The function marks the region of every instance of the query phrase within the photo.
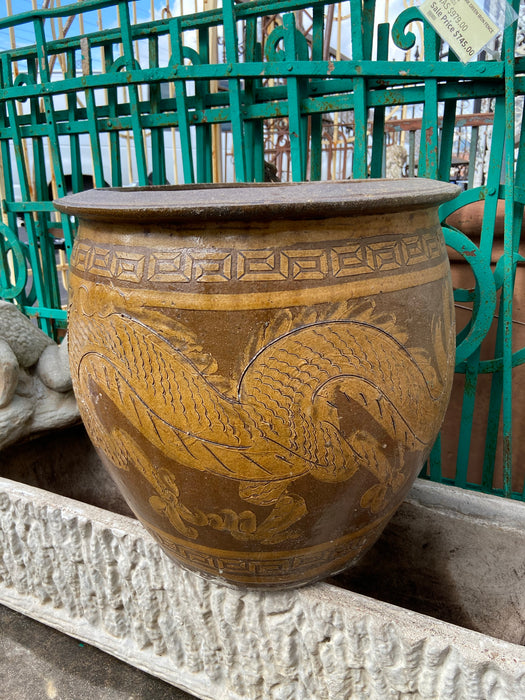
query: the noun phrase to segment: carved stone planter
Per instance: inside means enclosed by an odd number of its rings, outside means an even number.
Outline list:
[[[205,580],[172,563],[136,520],[76,499],[124,509],[82,432],[78,428],[8,449],[2,455],[2,471],[12,479],[0,478],[0,602],[208,700],[267,700],[273,698],[338,700],[342,698],[444,700],[516,700],[525,696],[525,570],[522,557],[525,546],[525,504],[417,481],[369,554],[346,574],[301,589],[281,592],[236,590]],[[51,482],[63,495],[50,491]]]
[[[231,583],[283,588],[302,584],[338,572],[360,557],[377,539],[424,463],[442,422],[451,389],[455,338],[449,265],[437,214],[438,205],[456,195],[456,187],[427,180],[401,180],[261,185],[96,190],[67,197],[56,204],[60,211],[79,217],[80,226],[71,263],[69,328],[72,375],[81,414],[92,440],[134,512],[167,553],[183,565]]]

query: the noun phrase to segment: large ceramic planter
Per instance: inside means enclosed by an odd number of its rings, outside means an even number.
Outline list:
[[[69,328],[72,371],[80,411],[91,438],[134,512],[169,555],[188,567],[236,584],[281,587],[303,584],[346,568],[375,542],[417,475],[439,430],[449,398],[454,362],[455,339],[449,266],[437,213],[438,204],[454,196],[457,188],[426,180],[95,190],[61,199],[58,209],[81,219],[71,263]]]

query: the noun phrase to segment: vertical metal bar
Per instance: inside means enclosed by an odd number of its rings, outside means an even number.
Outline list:
[[[439,153],[439,159],[437,175],[438,179],[448,182],[450,178],[450,172],[454,142],[454,137],[456,117],[457,99],[452,99],[445,102],[441,133]],[[467,440],[470,447],[470,430],[467,436],[459,442],[459,451],[463,453],[457,458],[455,484],[466,488],[470,449],[466,450]],[[429,469],[431,481],[442,481],[442,442],[440,433],[432,449],[429,459]],[[478,376],[472,386],[472,377],[466,376],[465,388],[468,392],[474,395]],[[413,171],[413,144],[410,142],[411,158],[409,169]],[[449,50],[448,61],[454,61],[456,56]],[[474,404],[472,402],[472,415],[469,422],[473,419]]]
[[[468,175],[468,188],[473,188],[475,171],[474,164],[476,160],[477,148],[478,144],[479,132],[479,127],[473,125],[471,129],[471,134],[469,150],[469,161],[470,165]]]
[[[136,85],[133,84],[128,86],[131,120],[134,144],[134,151],[139,185],[143,186],[147,185],[147,166],[146,153],[140,115],[140,105],[138,89]],[[128,8],[128,2],[125,0],[119,0],[118,5],[118,11],[122,40],[122,47],[127,69],[132,70],[137,67],[136,60],[134,56],[131,26]]]
[[[236,179],[239,183],[247,181],[246,159],[244,148],[244,141],[242,93],[239,79],[229,79],[230,116],[232,131],[235,172]],[[223,17],[226,60],[231,67],[238,62],[238,41],[234,0],[223,0]]]
[[[45,306],[60,306],[60,296],[53,241],[52,237],[48,234],[47,215],[42,212],[37,212],[32,217],[36,237],[38,241],[40,257],[45,281],[46,297]],[[49,197],[45,163],[44,149],[41,137],[34,135],[31,140],[31,146],[34,184],[33,195],[36,200],[47,201]],[[38,98],[30,98],[30,116],[32,133],[36,134],[43,120]],[[35,84],[38,82],[37,61],[28,62],[28,72]],[[27,168],[29,160],[29,149],[24,149],[24,162]]]
[[[45,111],[42,100],[38,97],[31,97],[29,101],[30,137],[22,140],[23,150],[21,156],[26,170],[30,196],[30,200],[37,200],[42,199],[42,174],[46,187],[48,183],[48,174],[46,170],[46,164],[49,160],[46,156],[44,145],[45,137],[42,133],[42,124],[45,132]],[[27,59],[27,72],[33,84],[39,84],[38,67],[38,59]],[[52,169],[49,173],[49,183],[51,199],[57,196],[56,183]],[[21,128],[25,120],[24,110],[20,109],[20,105],[16,105],[19,118],[18,124]],[[47,193],[43,199],[49,199]],[[30,165],[31,160],[33,169],[32,173]],[[22,129],[19,134],[22,135]]]
[[[494,234],[496,222],[500,185],[499,187],[506,135],[506,106],[504,97],[498,97],[495,102],[494,121],[492,132],[490,157],[489,162],[479,254],[487,266],[491,263]],[[492,374],[482,474],[482,487],[488,491],[492,491],[494,475],[502,406],[503,386],[503,376],[501,371],[497,371]],[[503,319],[501,307],[502,300],[500,297],[496,339],[494,351],[496,356],[501,356],[503,349]]]
[[[104,187],[104,178],[102,156],[99,137],[97,113],[93,89],[87,88],[85,92],[87,118],[94,177],[96,187]],[[90,46],[88,37],[83,37],[80,41],[82,60],[82,69],[83,75],[91,75],[92,71]]]
[[[166,174],[166,161],[164,143],[164,133],[162,128],[151,126],[151,152],[152,174],[152,185],[163,185],[167,183]],[[161,87],[159,83],[149,83],[149,113],[153,115],[160,113]],[[148,39],[149,59],[149,68],[158,67],[159,61],[158,37],[152,36]]]
[[[57,132],[53,101],[52,96],[44,92],[43,99],[45,111],[45,116],[52,159],[52,163],[58,196],[64,196],[66,191],[62,166],[60,148]],[[51,83],[51,78],[48,61],[47,46],[43,24],[43,18],[37,17],[34,21],[34,26],[38,64],[42,83]]]
[[[55,180],[58,197],[64,196],[67,191],[65,185],[60,147],[57,131],[55,113],[52,96],[44,93],[43,99],[45,111],[45,117],[50,148],[53,173]],[[34,20],[34,26],[37,56],[41,80],[43,84],[52,82],[49,68],[47,46],[42,18],[37,16]],[[71,255],[73,243],[73,231],[69,217],[61,216],[67,257]]]
[[[451,99],[445,101],[441,132],[439,156],[439,162],[437,176],[442,181],[448,182],[450,178],[450,172],[452,161],[452,154],[454,143],[454,137],[456,117],[457,99]],[[457,62],[457,59],[451,51],[449,53],[449,61]]]
[[[479,257],[486,265],[490,265],[494,229],[495,225],[504,134],[504,102],[498,97],[495,108],[495,125],[493,132],[489,169],[479,252]],[[481,351],[479,347],[466,361],[465,381],[457,457],[456,485],[464,487],[466,483],[467,470],[472,438],[479,366]],[[501,387],[497,374],[492,377],[491,395],[486,438],[486,448],[482,473],[482,484],[486,487],[489,482],[491,491],[501,402]],[[481,295],[477,288],[473,313],[483,313],[480,303]],[[494,451],[489,447],[493,443]],[[489,455],[494,458],[491,463]]]
[[[512,491],[512,352],[512,338],[513,292],[515,267],[513,237],[515,191],[514,168],[515,91],[515,23],[505,31],[504,54],[504,68],[506,128],[505,137],[505,201],[504,224],[504,252],[502,302],[501,314],[503,322],[504,345],[503,351],[503,495],[510,498]]]
[[[246,160],[246,176],[248,181],[264,181],[264,147],[262,119],[244,121],[244,125]],[[261,47],[257,40],[257,19],[250,18],[246,20],[245,47],[244,56],[246,61],[262,61]],[[256,90],[260,84],[259,80],[250,79],[245,81],[244,102],[246,107],[254,103]]]
[[[375,21],[376,0],[363,0],[362,16],[363,36],[363,58],[366,60],[371,60],[372,56],[373,41]]]
[[[491,260],[498,205],[502,164],[504,156],[506,127],[505,122],[505,97],[497,97],[495,101],[494,114],[494,123],[492,131],[489,164],[485,191],[484,208],[480,242],[480,254],[484,262],[488,265]]]
[[[9,202],[14,200],[13,171],[10,147],[8,138],[2,138],[0,141],[0,158],[3,168],[2,193],[6,200]],[[12,126],[9,122],[6,102],[0,103],[0,127],[2,132],[7,133]],[[2,218],[12,230],[16,230],[16,214],[9,212],[2,212]],[[3,88],[3,70],[0,70],[0,84]]]
[[[122,173],[122,163],[119,131],[115,129],[109,132],[109,142],[111,169],[111,183],[113,187],[121,187],[123,182]],[[107,88],[108,116],[108,120],[112,126],[117,123],[118,109],[117,111],[118,101],[118,95],[117,88]],[[104,69],[106,73],[110,72],[114,61],[113,56],[113,45],[108,43],[103,46],[103,53]]]
[[[81,157],[80,140],[78,134],[70,134],[69,139],[69,144],[71,167],[72,188],[74,193],[83,190],[82,166]],[[76,93],[68,93],[66,97],[68,121],[73,124],[76,120]],[[70,79],[74,78],[76,74],[75,50],[73,49],[67,52],[67,64],[65,78]]]
[[[211,125],[205,123],[201,123],[195,126],[196,136],[196,144],[197,178],[198,182],[211,182],[213,177],[212,158],[212,134]],[[209,31],[208,27],[199,28],[199,59],[201,63],[209,64]],[[195,84],[196,105],[197,109],[204,110],[206,106],[206,97],[210,91],[210,85],[209,81],[198,80]]]
[[[438,124],[437,80],[426,78],[424,86],[424,108],[422,122],[420,152],[418,166],[418,176],[436,178],[438,171],[438,139],[439,135]],[[438,59],[439,42],[435,31],[429,26],[425,25],[424,33],[425,61],[434,61]]]
[[[414,130],[410,130],[408,135],[409,139],[409,150],[408,173],[409,177],[414,177],[415,171],[415,149],[416,133]]]
[[[371,178],[380,178],[383,174],[383,160],[385,133],[384,134],[385,122],[385,106],[374,107],[372,134],[372,149],[370,169]],[[378,26],[377,39],[377,61],[388,60],[388,47],[390,28],[389,23],[383,23]]]
[[[290,75],[287,79],[288,111],[291,165],[292,169],[292,178],[295,182],[306,180],[306,140],[307,134],[305,120],[301,113],[301,84],[298,78],[293,77],[293,64],[297,56],[296,29],[294,13],[288,13],[283,16],[284,38],[285,55],[290,71]]]
[[[439,482],[442,480],[442,471],[441,467],[442,461],[442,453],[441,446],[442,448],[441,434],[440,432],[435,442],[428,460],[429,466],[429,476],[432,481]]]
[[[49,216],[43,212],[36,212],[32,217],[36,235],[44,279],[46,298],[42,302],[44,306],[60,308],[60,292],[57,273],[53,238],[48,230],[48,222]],[[33,195],[36,200],[47,201],[49,197],[44,150],[42,138],[34,135],[31,140],[32,146],[34,186]],[[38,133],[38,128],[42,123],[42,113],[39,107],[39,100],[35,97],[31,102],[31,125],[34,134]],[[31,61],[29,72],[36,85],[38,78],[37,61]],[[55,179],[52,183],[52,196],[55,196]],[[24,161],[27,163],[27,156]]]
[[[9,121],[5,103],[0,103],[0,129],[5,136],[0,141],[0,175],[2,179],[0,186],[1,196],[8,202],[12,202],[14,198],[13,170],[11,160],[11,155],[8,137],[9,131]],[[9,241],[4,239],[4,235],[0,233],[0,286],[6,291],[7,298],[13,298],[23,305],[26,301],[25,289],[19,295],[14,295],[10,266],[8,260]],[[15,234],[18,242],[17,220],[14,212],[2,211],[2,222],[8,226]],[[3,63],[0,72],[0,84],[2,88],[7,87],[9,83],[4,83]],[[25,258],[21,263],[26,267]],[[14,280],[15,285],[17,280]]]
[[[514,281],[516,274],[516,266],[518,261],[523,262],[523,258],[520,256],[519,251],[522,235],[524,208],[523,196],[518,197],[517,192],[525,193],[525,118],[522,112],[519,134],[519,139],[518,152],[515,165],[515,194],[513,225],[514,276]],[[520,494],[521,500],[525,500],[525,479]],[[513,399],[518,400],[517,392],[514,392]]]
[[[425,95],[424,108],[422,123],[420,150],[418,166],[418,176],[433,178],[437,178],[438,168],[438,120],[437,97],[437,81],[431,79],[425,81],[424,91]]]
[[[310,180],[321,180],[322,156],[322,114],[315,114],[310,117],[310,147],[309,151],[310,159]],[[313,11],[312,40],[312,61],[318,61],[323,60],[324,36],[324,6],[314,6]]]
[[[33,135],[31,139],[31,145],[34,174],[34,192],[36,200],[48,200],[47,183],[47,178],[45,166],[45,158],[42,137]],[[31,129],[33,134],[38,134],[38,128],[42,123],[42,114],[39,105],[39,101],[36,97],[30,99],[30,111]],[[35,84],[38,82],[38,78],[37,61],[28,61],[28,73]],[[28,163],[29,149],[24,149],[25,153],[25,162]]]
[[[465,375],[465,382],[463,392],[463,399],[456,465],[455,485],[459,487],[465,488],[467,484],[467,474],[468,470],[472,437],[472,429],[476,394],[478,378],[478,369],[480,352],[479,347],[468,360]]]
[[[368,115],[367,102],[366,81],[362,78],[356,78],[354,81],[354,149],[352,165],[354,178],[366,178],[368,174],[368,147],[367,128],[368,124],[367,115]]]
[[[179,132],[181,146],[184,180],[186,184],[195,182],[193,159],[193,152],[186,99],[186,90],[184,82],[176,78],[175,83],[175,94]],[[179,17],[170,20],[170,36],[172,57],[170,63],[176,71],[177,66],[182,66],[184,62],[182,44],[181,21]]]
[[[283,16],[283,29],[284,53],[289,75],[286,80],[290,150],[290,161],[293,181],[301,181],[306,179],[306,175],[308,144],[308,117],[303,113],[302,101],[306,93],[307,79],[294,76],[295,62],[299,60],[304,61],[308,60],[308,46],[303,34],[296,27],[295,15],[290,12]]]
[[[352,166],[353,178],[366,178],[368,174],[368,138],[367,134],[368,124],[368,116],[366,82],[364,78],[356,77],[353,82],[354,102],[354,148]],[[364,35],[371,29],[365,25],[361,0],[351,0],[352,48],[352,60],[361,61],[365,59],[365,42],[371,49],[371,41],[365,40]]]

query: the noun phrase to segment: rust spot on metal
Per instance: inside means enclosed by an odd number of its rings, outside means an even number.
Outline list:
[[[89,45],[89,41],[87,37],[82,37],[80,40],[81,55],[82,67],[82,75],[86,76],[90,74],[90,66]]]
[[[334,71],[335,67],[335,65],[333,61],[329,61],[328,64],[328,71],[327,71],[329,75]]]

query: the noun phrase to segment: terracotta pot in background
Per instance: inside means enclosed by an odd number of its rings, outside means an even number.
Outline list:
[[[92,440],[134,512],[171,557],[188,567],[231,583],[267,587],[286,587],[307,583],[346,568],[374,543],[418,474],[441,425],[452,385],[455,334],[449,264],[437,214],[438,205],[456,195],[456,188],[441,182],[407,180],[387,181],[93,190],[58,201],[58,209],[81,220],[71,263],[69,333],[72,371],[81,413]]]

